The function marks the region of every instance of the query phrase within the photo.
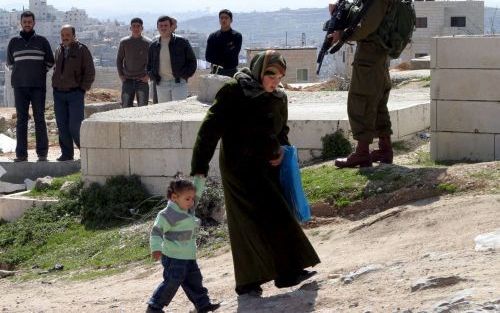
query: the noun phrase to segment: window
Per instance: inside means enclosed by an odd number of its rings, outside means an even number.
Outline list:
[[[466,27],[466,17],[464,16],[460,16],[462,17],[451,17],[451,27]]]
[[[420,58],[421,57],[428,56],[428,54],[426,53],[416,53],[415,56],[415,58]]]
[[[297,81],[299,81],[304,82],[309,81],[308,78],[308,69],[297,69]]]
[[[427,28],[427,17],[417,17],[416,20],[416,28]]]
[[[346,61],[346,54],[344,50],[342,53],[342,59],[343,61],[341,62],[345,63]]]

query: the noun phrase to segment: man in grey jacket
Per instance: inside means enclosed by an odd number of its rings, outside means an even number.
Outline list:
[[[15,105],[17,117],[16,130],[17,143],[16,148],[16,157],[13,162],[21,162],[29,160],[27,151],[28,147],[27,142],[29,111],[30,102],[31,103],[35,125],[36,146],[36,150],[38,157],[38,161],[47,161],[48,145],[48,138],[45,119],[46,81],[46,73],[54,64],[54,56],[49,43],[45,37],[35,34],[34,28],[35,24],[35,15],[30,11],[24,11],[21,15],[21,22],[22,30],[18,36],[12,38],[8,44],[7,53],[7,66],[12,70],[11,83],[14,90]]]
[[[143,27],[143,21],[139,18],[132,18],[130,25],[131,35],[123,38],[120,42],[117,57],[117,68],[119,76],[122,81],[122,92],[121,97],[122,103],[122,107],[129,107],[133,106],[134,98],[137,98],[137,106],[143,106],[148,104],[149,94],[148,76],[146,70],[148,59],[148,51],[151,40],[142,35]]]

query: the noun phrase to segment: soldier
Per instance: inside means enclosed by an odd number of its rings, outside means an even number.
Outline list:
[[[205,54],[206,61],[212,63],[212,68],[211,73],[223,75],[231,77],[236,73],[239,59],[239,53],[241,49],[242,41],[242,35],[237,31],[232,29],[231,26],[233,16],[231,11],[224,9],[219,12],[219,21],[221,29],[211,34],[210,35],[207,41],[206,56]]]
[[[80,127],[84,117],[84,100],[85,92],[90,89],[95,77],[95,70],[92,56],[88,48],[76,39],[75,28],[70,25],[64,25],[61,29],[61,43],[56,50],[55,55],[55,60],[56,64],[52,78],[52,82],[54,98],[54,108],[59,135],[59,142],[61,150],[61,154],[56,161],[64,161],[73,160],[74,152],[73,142],[80,149]]]
[[[391,124],[387,104],[391,87],[391,82],[388,69],[389,62],[388,53],[376,40],[376,32],[386,13],[392,0],[385,0],[373,1],[365,16],[356,30],[348,40],[358,42],[354,58],[351,85],[349,90],[347,107],[349,120],[354,139],[358,142],[355,152],[347,157],[335,160],[335,165],[340,168],[351,167],[369,167],[374,162],[378,162],[392,164],[393,154],[390,136],[392,135]],[[375,137],[379,137],[379,149],[374,151],[370,155],[369,146]],[[337,31],[332,34],[332,42],[336,43],[342,37],[342,31]],[[330,14],[335,8],[337,4],[329,4]]]

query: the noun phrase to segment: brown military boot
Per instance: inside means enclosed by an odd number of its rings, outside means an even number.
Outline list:
[[[393,162],[393,151],[390,136],[386,136],[382,137],[379,137],[379,149],[371,152],[371,158],[372,162],[378,162],[388,164],[392,164]]]
[[[335,166],[342,168],[366,167],[371,167],[372,163],[369,150],[369,143],[367,142],[358,141],[357,147],[355,152],[350,154],[347,158],[341,158],[335,160]]]

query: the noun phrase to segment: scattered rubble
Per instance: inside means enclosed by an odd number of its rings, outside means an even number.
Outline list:
[[[411,286],[411,292],[421,291],[422,290],[434,288],[439,288],[454,285],[467,280],[457,276],[449,276],[445,277],[433,277],[425,278],[421,279],[415,283]]]
[[[353,282],[356,279],[366,274],[380,270],[384,267],[383,266],[378,264],[373,264],[366,266],[359,269],[353,272],[351,272],[343,276],[340,280],[345,284],[349,284]]]
[[[476,245],[475,246],[475,250],[478,251],[489,251],[500,250],[500,229],[498,229],[493,232],[484,234],[483,234],[476,236],[474,240]]]

